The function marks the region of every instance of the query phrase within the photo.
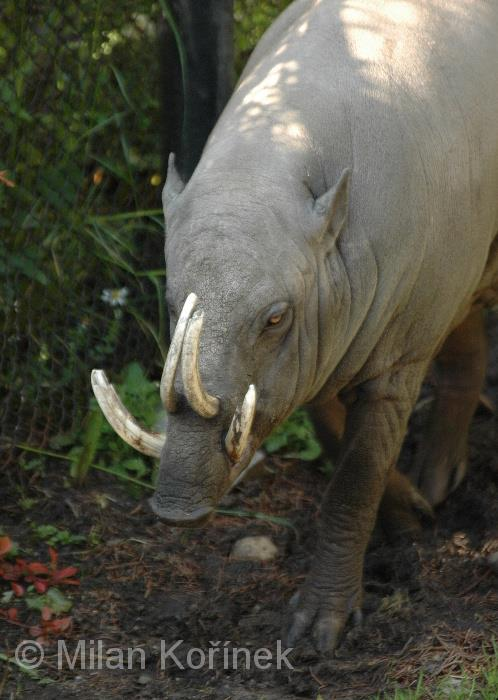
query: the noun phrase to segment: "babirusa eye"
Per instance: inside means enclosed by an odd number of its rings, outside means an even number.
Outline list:
[[[289,309],[289,304],[286,302],[279,302],[274,304],[268,308],[265,315],[266,317],[264,324],[265,329],[269,329],[274,328],[282,324],[282,323],[287,317],[287,313]]]
[[[275,326],[279,324],[282,320],[284,314],[283,312],[281,313],[277,313],[270,316],[267,322],[268,327],[269,326]]]

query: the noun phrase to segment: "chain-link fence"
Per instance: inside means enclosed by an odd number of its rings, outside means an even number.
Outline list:
[[[78,0],[3,0],[0,12],[0,222],[0,432],[3,464],[16,454],[15,445],[48,446],[51,437],[68,431],[82,418],[88,405],[90,368],[97,366],[117,369],[136,357],[153,377],[160,372],[165,334],[163,296],[163,228],[160,200],[157,33],[160,17],[158,4],[144,0]]]

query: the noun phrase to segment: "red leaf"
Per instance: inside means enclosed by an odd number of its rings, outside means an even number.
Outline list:
[[[47,566],[39,562],[32,562],[24,564],[28,572],[35,575],[42,574],[49,574],[50,572]]]
[[[51,565],[51,569],[55,570],[57,566],[58,556],[58,554],[54,548],[50,546],[48,546],[49,553]]]
[[[26,561],[20,558],[17,558],[14,566],[17,572],[19,577],[23,575],[25,573],[26,569]]]
[[[71,577],[75,575],[78,571],[77,567],[71,566],[54,572],[53,577],[54,580],[60,581],[63,579]]]
[[[43,622],[51,620],[53,614],[53,610],[49,607],[48,606],[44,606],[41,611],[41,615]]]
[[[39,579],[35,579],[33,583],[34,587],[37,592],[41,594],[45,593],[48,587],[47,583]]]
[[[21,578],[23,573],[21,568],[16,564],[11,564],[6,562],[2,562],[0,568],[0,577],[8,581],[13,581],[17,580]]]
[[[48,639],[50,635],[57,634],[67,631],[72,626],[72,617],[65,617],[52,619],[53,611],[47,607],[42,608],[42,615],[41,624],[31,627],[29,630],[30,635],[42,644],[48,644]]]
[[[3,536],[1,537],[0,538],[0,556],[3,556],[9,552],[12,548],[13,544],[11,539],[7,536]]]
[[[55,633],[63,632],[67,630],[71,626],[72,622],[72,617],[65,617],[63,618],[55,619],[50,622],[50,630]]]
[[[15,608],[10,608],[8,609],[0,609],[0,619],[5,619],[5,620],[14,624],[20,625],[21,623],[18,622],[18,610]]]
[[[24,595],[25,591],[24,587],[21,585],[17,583],[13,582],[11,582],[11,587],[17,597],[20,597]]]

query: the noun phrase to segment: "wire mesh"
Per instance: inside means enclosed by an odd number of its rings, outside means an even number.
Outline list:
[[[135,0],[103,1],[93,0],[3,0],[0,10],[0,327],[0,466],[10,462],[18,445],[47,446],[53,436],[72,430],[87,410],[90,393],[89,370],[97,365],[116,370],[137,357],[151,377],[159,374],[164,350],[163,261],[163,225],[160,207],[160,168],[157,39],[160,16],[158,3]]]

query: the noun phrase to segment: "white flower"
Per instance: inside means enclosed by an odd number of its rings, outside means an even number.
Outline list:
[[[113,307],[120,306],[125,306],[129,292],[128,288],[124,287],[120,289],[104,289],[101,295],[101,299],[104,303],[108,304]]]

